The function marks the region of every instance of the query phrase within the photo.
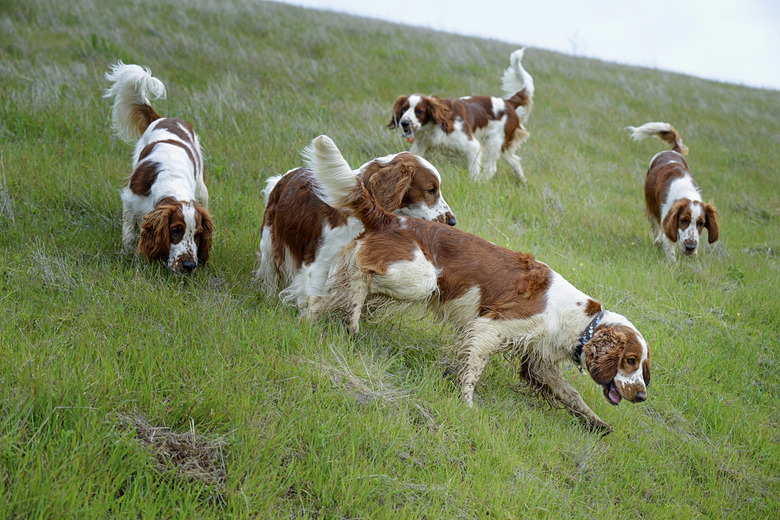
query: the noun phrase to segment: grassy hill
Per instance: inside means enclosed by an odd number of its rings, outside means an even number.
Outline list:
[[[502,163],[492,183],[470,183],[462,157],[439,154],[429,157],[442,173],[444,192],[462,228],[502,245],[532,253],[604,305],[631,318],[652,348],[653,378],[646,404],[610,407],[593,381],[568,367],[566,373],[586,401],[616,431],[603,439],[586,431],[568,413],[546,406],[528,392],[504,360],[491,362],[477,389],[477,409],[463,407],[454,384],[442,377],[439,350],[453,339],[449,328],[431,319],[393,315],[365,324],[360,337],[352,340],[335,320],[300,324],[295,310],[263,297],[251,281],[264,206],[260,192],[266,178],[300,165],[300,151],[316,134],[330,134],[353,165],[406,148],[405,140],[385,128],[395,96],[416,91],[447,96],[500,93],[500,77],[515,46],[252,0],[97,2],[93,0],[5,0],[0,7],[0,442],[0,518],[768,518],[780,516],[780,340],[780,93],[528,49],[523,62],[536,80],[535,106],[528,124],[532,136],[521,150],[529,185],[522,188]],[[148,66],[168,86],[169,98],[154,104],[159,113],[192,121],[207,152],[207,180],[217,232],[210,265],[191,278],[174,276],[161,266],[119,256],[121,217],[119,190],[129,172],[131,147],[112,138],[103,72],[116,59]],[[655,139],[633,144],[622,127],[667,120],[681,132],[702,194],[721,211],[721,241],[694,258],[670,264],[655,246],[643,213],[642,180],[650,158],[665,147]]]

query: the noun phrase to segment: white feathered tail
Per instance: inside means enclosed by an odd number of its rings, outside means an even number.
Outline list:
[[[151,122],[161,117],[152,109],[149,99],[150,95],[155,98],[165,98],[166,92],[164,84],[158,79],[151,75],[151,71],[147,68],[132,64],[125,64],[120,61],[111,66],[105,76],[112,84],[105,92],[104,97],[108,98],[113,97],[112,118],[113,128],[117,136],[126,142],[133,144],[141,137]]]
[[[688,154],[688,148],[683,144],[682,139],[679,133],[671,124],[663,122],[650,122],[638,127],[634,127],[630,126],[626,128],[630,135],[635,141],[639,141],[647,137],[656,137],[672,146],[672,150],[677,152],[684,156]]]
[[[527,120],[531,108],[534,91],[534,82],[532,77],[523,67],[521,61],[524,54],[525,48],[521,48],[513,52],[510,56],[510,66],[504,72],[502,80],[502,87],[506,98],[509,99],[525,90],[525,96],[528,102],[519,104],[516,108],[517,113],[523,123]]]

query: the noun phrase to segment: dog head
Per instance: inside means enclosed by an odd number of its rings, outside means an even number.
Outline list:
[[[454,128],[454,123],[451,110],[436,96],[426,96],[418,94],[407,96],[399,96],[394,103],[392,116],[387,128],[400,128],[402,136],[408,138],[413,138],[415,132],[429,123],[437,125],[446,133],[452,132]]]
[[[408,152],[397,154],[375,159],[361,166],[359,172],[365,186],[369,193],[385,211],[418,218],[445,223],[452,226],[456,225],[456,219],[440,191],[441,176],[434,166],[423,158]]]
[[[208,259],[210,253],[213,230],[213,221],[207,210],[195,202],[176,201],[171,199],[165,199],[145,216],[141,226],[141,234],[138,246],[139,252],[150,262],[156,260],[165,260],[170,269],[178,273],[190,273],[200,264],[204,264]]]
[[[583,347],[583,355],[586,368],[594,381],[603,387],[604,396],[610,404],[618,405],[622,398],[635,403],[647,400],[647,387],[650,381],[650,352],[647,343],[635,327],[624,317],[615,313],[607,312],[591,338]]]
[[[698,248],[700,237],[706,227],[708,234],[708,240],[710,244],[716,242],[719,234],[716,209],[712,204],[695,201],[685,198],[677,200],[664,217],[662,224],[664,233],[671,242],[677,242],[682,253],[689,256],[695,254]]]

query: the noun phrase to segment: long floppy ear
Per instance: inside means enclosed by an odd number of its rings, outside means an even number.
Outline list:
[[[708,203],[703,204],[705,215],[705,226],[708,230],[708,241],[710,245],[719,239],[719,229],[717,219],[717,211],[713,205]]]
[[[207,210],[198,204],[196,204],[196,209],[201,215],[202,223],[201,221],[202,228],[200,241],[197,247],[198,260],[199,264],[205,264],[208,260],[212,244],[212,239],[214,227],[212,218]]]
[[[402,115],[402,108],[404,103],[408,98],[408,96],[399,96],[394,103],[390,122],[387,124],[387,128],[396,128],[400,119]]]
[[[363,182],[368,192],[383,209],[390,213],[400,208],[404,196],[410,187],[415,170],[414,166],[403,161],[396,161],[383,166],[378,169],[368,169],[363,176]]]
[[[169,227],[170,221],[170,217],[175,208],[172,206],[165,205],[157,207],[146,215],[141,225],[140,239],[138,245],[138,250],[146,259],[149,262],[165,257],[167,258],[170,247]]]
[[[434,122],[439,125],[444,132],[448,134],[454,130],[454,123],[452,119],[452,112],[438,97],[434,96],[428,98],[429,112]]]
[[[605,385],[611,382],[617,374],[619,362],[627,341],[626,335],[609,327],[601,327],[583,347],[583,351],[585,355],[586,366],[593,380],[598,384]]]
[[[662,226],[664,232],[668,239],[676,243],[678,239],[678,220],[679,214],[687,204],[687,200],[678,200],[670,209],[663,219]]]

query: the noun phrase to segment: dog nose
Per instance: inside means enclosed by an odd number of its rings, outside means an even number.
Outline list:
[[[636,401],[638,402],[642,402],[646,401],[647,397],[647,396],[646,392],[640,391],[639,390],[636,394]]]
[[[401,122],[401,126],[403,129],[407,129],[408,128],[410,123],[406,120],[402,120]]]
[[[696,249],[697,245],[694,243],[690,243],[690,242],[684,244],[685,250],[687,253],[691,253],[692,252]]]
[[[182,262],[182,267],[185,272],[190,273],[194,270],[197,265],[194,261],[190,260],[186,260]]]
[[[457,223],[456,218],[453,216],[449,216],[447,219],[447,225],[451,226],[455,226]]]

